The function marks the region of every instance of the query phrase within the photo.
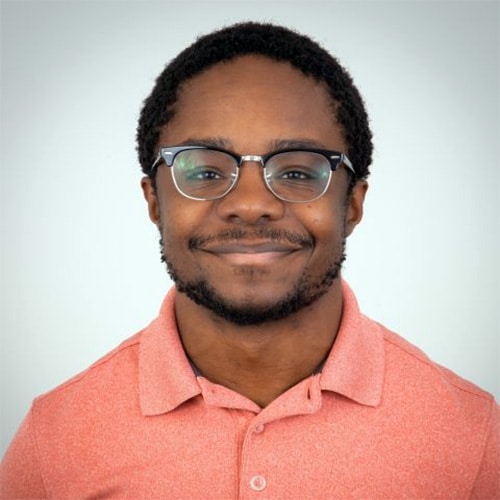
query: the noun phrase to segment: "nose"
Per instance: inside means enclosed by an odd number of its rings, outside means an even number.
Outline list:
[[[220,217],[233,222],[241,222],[249,224],[280,219],[284,215],[285,207],[284,202],[278,199],[266,186],[263,175],[263,168],[261,162],[252,159],[243,161],[240,167],[239,176],[236,186],[223,198],[219,201],[217,209]]]

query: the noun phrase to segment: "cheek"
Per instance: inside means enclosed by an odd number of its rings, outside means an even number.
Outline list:
[[[165,199],[160,205],[161,222],[164,241],[169,247],[187,248],[189,239],[195,234],[199,233],[206,224],[209,217],[209,207],[202,202],[198,202],[181,199],[177,195],[169,199]]]
[[[335,255],[341,247],[346,238],[345,233],[345,225],[342,219],[337,217],[331,217],[329,218],[324,218],[319,221],[314,235],[316,240],[316,249],[319,255],[325,255],[325,251],[327,255]]]
[[[317,240],[326,240],[335,238],[338,233],[342,231],[344,226],[343,211],[339,211],[331,202],[320,205],[322,206],[306,205],[301,215],[304,225],[309,228],[309,230],[315,238]]]

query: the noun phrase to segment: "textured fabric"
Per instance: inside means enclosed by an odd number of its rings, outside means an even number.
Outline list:
[[[500,499],[499,408],[490,395],[429,360],[421,351],[359,312],[353,293],[343,284],[344,310],[338,337],[322,371],[300,382],[263,409],[239,394],[195,375],[181,346],[173,314],[174,290],[167,295],[157,320],[81,374],[47,394],[37,398],[3,460],[1,474],[2,499],[31,498],[238,499]]]

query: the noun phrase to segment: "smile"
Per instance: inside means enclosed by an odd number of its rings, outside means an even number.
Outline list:
[[[273,241],[268,242],[252,243],[245,243],[237,242],[211,245],[200,250],[222,258],[235,265],[264,265],[273,263],[280,259],[298,251],[303,250],[302,246],[278,243]]]

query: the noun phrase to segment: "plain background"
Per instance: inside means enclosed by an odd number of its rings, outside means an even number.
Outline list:
[[[344,275],[355,290],[363,311],[421,347],[431,357],[500,397],[499,332],[499,3],[495,1],[452,2],[360,1],[338,2],[190,2],[58,1],[3,1],[1,12],[1,307],[1,451],[7,445],[34,397],[58,385],[87,366],[152,320],[170,283],[159,259],[158,236],[149,219],[139,186],[141,176],[135,154],[135,128],[140,106],[164,65],[197,36],[238,20],[270,20],[308,33],[338,57],[351,72],[366,101],[372,124],[376,149],[364,220],[348,243],[348,258]]]

